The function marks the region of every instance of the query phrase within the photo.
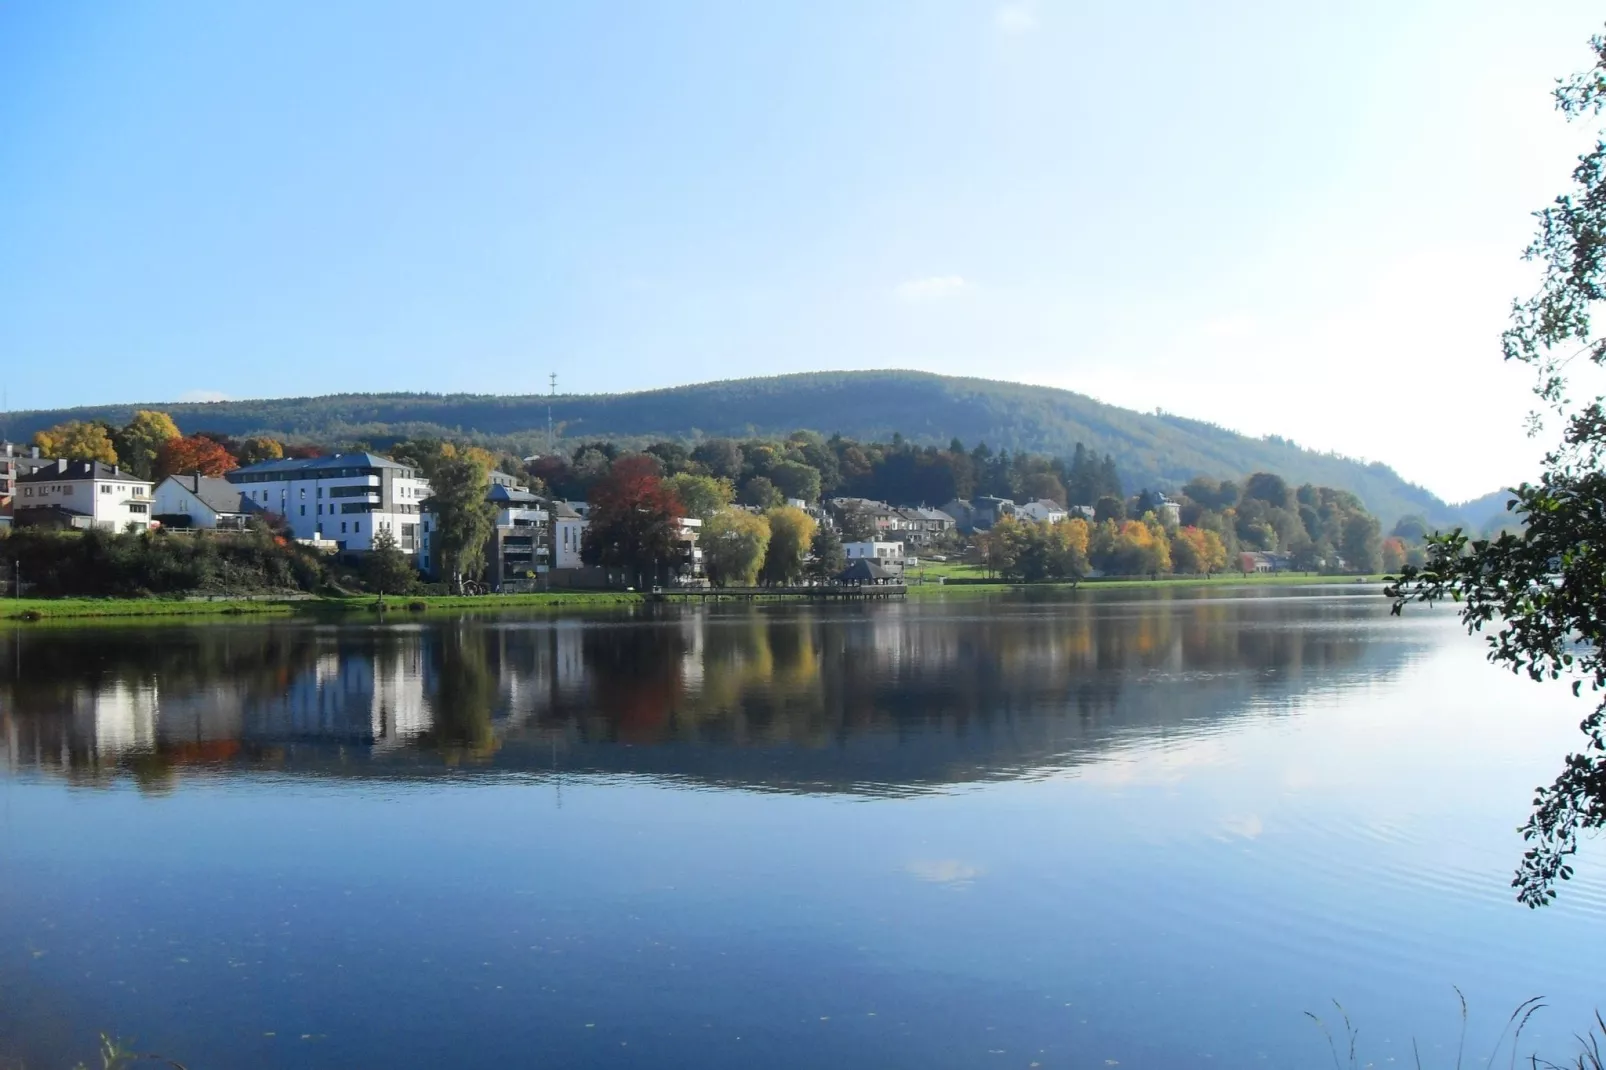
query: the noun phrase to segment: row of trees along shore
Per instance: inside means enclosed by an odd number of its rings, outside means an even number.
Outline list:
[[[1310,484],[1293,488],[1275,474],[1255,473],[1240,481],[1195,477],[1174,494],[1181,521],[1172,525],[1156,491],[1126,495],[1113,460],[1078,445],[1068,459],[951,442],[947,448],[916,446],[897,434],[888,442],[864,442],[800,430],[783,439],[658,441],[636,451],[603,439],[528,460],[475,445],[426,438],[344,445],[346,449],[375,449],[421,469],[435,488],[441,554],[447,574],[468,579],[481,572],[494,512],[483,504],[488,473],[495,468],[521,479],[537,493],[594,505],[582,555],[587,562],[619,569],[643,583],[665,579],[678,562],[680,517],[698,518],[708,574],[715,584],[789,583],[827,578],[842,568],[841,541],[872,537],[872,519],[853,510],[836,514],[836,533],[786,502],[852,497],[911,507],[988,496],[1088,507],[1094,517],[1047,525],[1011,519],[969,544],[955,534],[933,550],[966,553],[1000,578],[1028,581],[1071,579],[1097,571],[1117,575],[1204,574],[1235,570],[1246,551],[1281,552],[1297,571],[1369,573],[1424,561],[1428,527],[1418,518],[1404,518],[1387,538],[1356,495]],[[142,409],[123,426],[72,421],[39,433],[34,441],[46,455],[120,463],[135,474],[158,479],[173,471],[218,475],[261,460],[318,455],[336,448],[257,435],[239,439],[203,430],[185,436],[166,413]]]

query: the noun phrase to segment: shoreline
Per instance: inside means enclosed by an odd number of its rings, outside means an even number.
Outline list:
[[[14,624],[74,620],[186,619],[227,617],[280,618],[373,613],[379,609],[376,595],[336,597],[322,596],[227,598],[104,597],[0,599],[0,623]],[[1119,578],[1050,583],[977,582],[908,584],[908,596],[923,599],[953,595],[1033,591],[1069,593],[1107,589],[1229,589],[1300,586],[1348,586],[1381,582],[1381,577],[1280,574],[1243,577],[1235,575],[1210,577]],[[440,610],[578,610],[646,604],[646,594],[632,591],[572,591],[478,596],[424,595],[387,598],[386,613],[419,614]],[[808,596],[795,596],[788,601],[809,602]]]

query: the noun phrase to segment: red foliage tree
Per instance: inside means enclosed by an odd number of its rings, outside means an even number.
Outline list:
[[[195,473],[207,476],[221,476],[239,466],[238,462],[225,446],[212,438],[200,435],[167,440],[159,449],[155,467],[156,480],[165,479],[168,475]]]
[[[582,558],[589,564],[622,568],[635,574],[638,585],[642,585],[644,576],[659,577],[665,569],[679,563],[681,553],[678,521],[684,516],[683,506],[658,475],[659,466],[654,458],[630,455],[615,461],[608,475],[597,482],[590,492],[591,514],[582,547]]]

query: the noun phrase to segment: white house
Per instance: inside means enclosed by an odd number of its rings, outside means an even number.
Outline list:
[[[192,473],[185,475],[172,475],[156,486],[153,498],[153,515],[166,527],[197,528],[243,528],[252,515],[266,515],[267,508],[247,497],[239,487],[220,477],[210,477]]]
[[[582,567],[581,548],[583,534],[589,522],[576,509],[573,502],[553,501],[550,507],[551,516],[552,564],[553,569],[576,569]]]
[[[873,561],[885,567],[901,567],[905,559],[905,548],[903,542],[877,541],[848,542],[843,544],[844,557],[849,562],[861,558]]]
[[[303,459],[273,460],[228,472],[226,481],[238,487],[248,500],[283,519],[297,539],[319,538],[335,542],[341,552],[363,552],[372,549],[375,534],[388,529],[403,552],[417,555],[418,568],[430,569],[430,529],[433,523],[425,505],[431,493],[429,483],[416,468],[373,453],[346,453]]]
[[[1068,511],[1050,499],[1037,499],[1017,507],[1017,515],[1035,522],[1059,523],[1069,517]]]
[[[92,461],[57,459],[51,463],[15,478],[13,514],[17,527],[29,525],[104,529],[122,532],[130,527],[149,528],[152,524],[152,484],[122,471],[118,466]]]

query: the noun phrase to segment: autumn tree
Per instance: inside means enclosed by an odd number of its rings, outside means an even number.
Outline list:
[[[39,447],[43,456],[74,460],[97,461],[108,464],[119,464],[119,457],[115,448],[111,429],[103,422],[83,422],[74,420],[62,423],[34,435],[33,444]]]
[[[728,508],[717,512],[703,529],[701,544],[704,554],[704,565],[710,581],[716,586],[751,586],[756,583],[759,571],[766,558],[771,535],[769,523],[764,517],[739,509]]]
[[[205,476],[219,477],[239,466],[238,462],[223,445],[211,438],[196,435],[169,439],[160,445],[153,472],[154,478],[159,481],[170,475],[196,473]]]
[[[130,420],[116,432],[113,443],[121,464],[144,480],[154,477],[160,451],[164,444],[181,436],[178,427],[167,413],[149,410],[135,411]]]
[[[238,460],[243,467],[264,462],[283,459],[286,452],[282,443],[272,437],[258,436],[247,438],[240,443],[237,453]]]
[[[591,513],[582,544],[582,559],[588,564],[621,569],[634,575],[636,586],[646,586],[649,579],[655,583],[682,558],[680,520],[685,514],[684,508],[658,474],[657,460],[643,455],[629,455],[614,461],[608,474],[595,484],[590,492]]]
[[[489,490],[488,470],[474,460],[456,455],[437,458],[431,478],[431,497],[425,507],[435,516],[434,551],[439,573],[447,578],[454,593],[461,593],[465,580],[477,577],[484,567],[484,549],[494,527],[495,507],[486,500]]]
[[[817,528],[816,522],[804,511],[792,506],[782,506],[768,510],[765,515],[771,534],[762,570],[763,579],[768,583],[784,585],[795,583],[803,577],[806,556]]]

